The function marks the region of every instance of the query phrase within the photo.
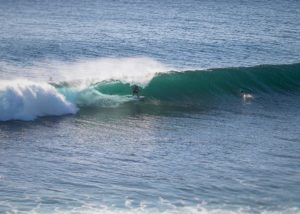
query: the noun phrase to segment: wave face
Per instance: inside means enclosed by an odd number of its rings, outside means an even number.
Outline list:
[[[55,88],[48,84],[44,83],[38,83],[32,82],[25,80],[18,80],[16,81],[6,81],[0,83],[0,121],[15,120],[33,120],[40,116],[55,116],[67,114],[75,114],[79,109],[73,104],[67,101]]]
[[[142,90],[142,94],[148,98],[154,98],[160,100],[176,101],[189,100],[194,101],[198,98],[207,98],[209,99],[213,97],[227,95],[239,96],[241,91],[252,94],[265,93],[269,94],[276,93],[288,93],[300,88],[300,64],[293,64],[291,65],[263,65],[252,67],[228,68],[213,69],[200,71],[198,70],[193,71],[175,72],[164,73],[158,74],[153,78],[149,82]],[[110,95],[125,95],[131,93],[130,83],[125,83],[120,80],[116,80],[114,81],[104,81],[91,86],[94,89],[102,93]]]

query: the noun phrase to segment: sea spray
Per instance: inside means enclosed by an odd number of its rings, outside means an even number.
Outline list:
[[[106,58],[86,59],[82,59],[70,62],[49,60],[40,61],[30,65],[31,66],[19,66],[14,64],[2,63],[0,61],[0,69],[7,72],[7,76],[3,77],[6,79],[11,79],[15,77],[8,75],[18,73],[19,78],[22,78],[41,81],[62,82],[73,82],[77,81],[77,87],[83,88],[93,83],[108,80],[120,80],[125,82],[129,82],[141,85],[145,85],[158,73],[163,73],[172,70],[176,70],[176,69],[151,58],[145,57],[130,57],[126,58]]]
[[[63,79],[68,81],[77,80],[81,80],[86,83],[94,83],[95,81],[120,80],[124,82],[128,82],[136,84],[145,85],[158,73],[162,73],[167,72],[174,69],[157,61],[153,59],[145,57],[132,58],[103,58],[92,60],[82,61],[78,61],[73,63],[67,64],[66,63],[60,64],[54,64],[54,69]]]

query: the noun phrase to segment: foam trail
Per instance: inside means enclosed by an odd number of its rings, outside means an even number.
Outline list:
[[[12,81],[0,81],[0,121],[17,120],[33,120],[41,116],[55,116],[69,114],[75,114],[79,109],[73,104],[67,101],[64,96],[59,93],[54,87],[46,83],[39,83],[26,80],[16,80]]]

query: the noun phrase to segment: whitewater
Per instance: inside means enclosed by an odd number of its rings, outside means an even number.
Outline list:
[[[300,5],[298,0],[274,1],[263,0],[245,1],[241,0],[225,1],[220,0],[110,1],[11,0],[0,3],[0,213],[11,214],[160,214],[211,214],[259,214],[300,214],[300,133],[299,129],[300,119],[300,19],[299,15]],[[132,88],[136,84],[145,100],[140,101],[132,97]]]

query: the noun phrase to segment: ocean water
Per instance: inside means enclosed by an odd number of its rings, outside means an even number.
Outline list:
[[[98,214],[213,213],[300,213],[300,30],[300,2],[296,0],[256,0],[252,1],[240,0],[227,1],[221,0],[152,1],[142,0],[123,1],[85,0],[50,1],[34,0],[0,0],[0,213],[41,214]],[[138,85],[145,100],[139,101],[131,97],[131,86]]]

